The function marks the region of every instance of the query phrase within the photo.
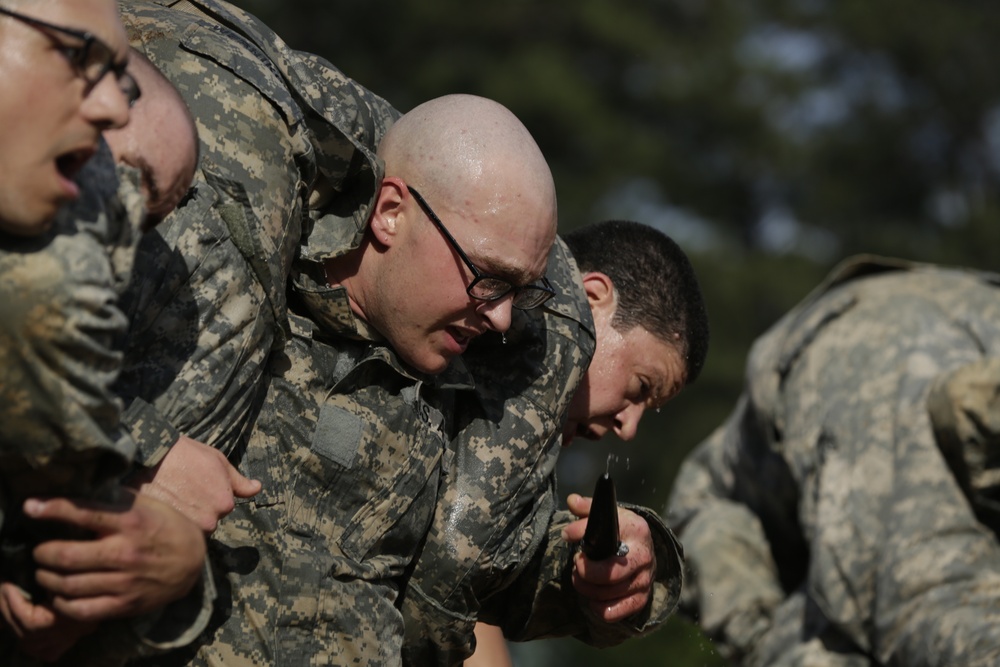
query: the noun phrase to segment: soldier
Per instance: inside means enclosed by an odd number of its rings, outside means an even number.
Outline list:
[[[287,339],[286,288],[293,258],[321,252],[330,233],[348,225],[355,233],[363,224],[369,204],[354,189],[375,183],[378,168],[372,148],[396,112],[332,67],[322,69],[323,85],[308,103],[290,90],[289,79],[309,75],[308,63],[241,11],[226,4],[135,2],[123,4],[123,17],[131,42],[153,62],[179,90],[195,119],[200,137],[201,158],[192,189],[181,207],[140,244],[138,260],[146,270],[130,287],[124,304],[131,321],[123,374],[116,388],[128,401],[125,417],[138,443],[137,461],[142,467],[133,480],[145,492],[173,504],[209,532],[233,506],[234,498],[248,498],[261,487],[237,474],[225,457],[245,440],[265,385],[264,365],[270,350]],[[309,220],[309,208],[316,212],[316,221]]]
[[[0,8],[0,79],[8,92],[0,103],[0,170],[3,185],[0,189],[0,302],[4,307],[0,348],[4,413],[0,449],[0,504],[4,579],[44,597],[29,603],[21,589],[5,582],[0,600],[3,653],[13,665],[34,657],[52,660],[109,615],[135,617],[108,635],[104,648],[114,651],[119,640],[133,650],[141,637],[156,645],[152,629],[164,604],[185,596],[201,577],[205,543],[195,526],[167,506],[151,500],[122,498],[118,477],[127,465],[134,446],[119,425],[120,403],[110,390],[121,359],[114,345],[127,323],[115,304],[129,273],[142,207],[136,172],[123,170],[120,190],[111,153],[101,141],[101,131],[124,125],[141,90],[126,69],[127,45],[114,1],[53,2],[5,2]],[[62,556],[69,550],[78,554],[84,566],[68,569]],[[110,509],[79,502],[83,498],[117,502]],[[76,499],[24,500],[32,496],[71,496]],[[80,532],[66,526],[91,532],[95,538],[80,541]],[[82,665],[87,653],[66,660]]]
[[[192,0],[165,8],[137,1],[124,8],[131,35],[188,99],[202,135],[204,185],[165,224],[163,238],[184,260],[136,290],[142,311],[132,342],[138,358],[123,383],[135,389],[132,408],[150,426],[159,412],[163,447],[144,461],[156,472],[148,481],[184,503],[208,484],[166,483],[187,454],[202,447],[193,437],[229,452],[242,440],[259,404],[264,409],[241,456],[241,470],[267,483],[251,503],[241,503],[215,534],[216,548],[236,602],[197,660],[210,662],[290,660],[295,661],[398,661],[403,622],[393,603],[403,573],[429,520],[445,433],[451,427],[453,394],[468,390],[469,376],[455,359],[479,333],[509,328],[514,299],[519,307],[537,306],[551,292],[540,278],[554,230],[554,197],[548,170],[523,126],[497,104],[464,95],[435,101],[392,126],[399,140],[382,139],[396,112],[318,58],[292,52],[258,21],[223,2]],[[285,317],[285,280],[293,259],[291,316]],[[571,369],[589,360],[578,354],[553,362]],[[264,347],[278,345],[261,379]],[[274,205],[274,196],[293,192],[290,204]],[[187,341],[170,333],[195,333]]]
[[[574,636],[594,646],[609,646],[656,629],[674,611],[680,595],[681,547],[653,510],[630,505],[620,511],[621,540],[630,548],[625,556],[602,562],[591,561],[575,550],[587,523],[573,520],[589,514],[589,501],[573,494],[568,501],[571,512],[557,512],[555,466],[559,451],[578,436],[596,440],[611,432],[626,441],[632,438],[645,409],[662,405],[698,377],[707,352],[708,324],[700,289],[687,257],[671,239],[650,227],[633,222],[613,221],[584,227],[564,236],[568,261],[550,261],[551,266],[570,266],[570,271],[548,273],[558,295],[542,314],[507,333],[508,344],[488,339],[474,345],[464,359],[479,382],[475,393],[459,404],[460,428],[450,446],[435,519],[407,585],[402,606],[406,620],[405,665],[456,665],[473,652],[473,625],[477,619],[502,627],[507,638],[520,641],[546,636]],[[521,355],[510,355],[511,345],[525,349]],[[570,372],[585,373],[579,383]]]
[[[157,225],[187,196],[198,165],[198,142],[197,129],[189,109],[177,90],[140,51],[132,49],[130,53],[129,72],[141,85],[145,98],[132,106],[129,124],[123,128],[109,130],[104,133],[116,162],[137,169],[141,175],[141,187],[145,208],[143,230],[148,231]]]
[[[996,450],[995,374],[1000,343],[1000,276],[971,271],[863,257],[847,262],[754,344],[747,365],[746,388],[729,419],[693,452],[680,470],[669,505],[669,520],[684,542],[690,568],[685,603],[720,650],[742,665],[995,665],[1000,657],[1000,553],[995,536],[978,520],[963,490],[976,501],[975,511],[988,510],[989,475],[955,475],[948,465],[967,444],[976,473],[989,473]]]

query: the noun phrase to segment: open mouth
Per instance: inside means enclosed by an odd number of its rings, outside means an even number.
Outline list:
[[[72,151],[62,154],[56,160],[56,165],[59,172],[66,180],[73,180],[90,158],[94,155],[95,151],[91,148]]]
[[[449,327],[448,330],[450,335],[462,352],[463,353],[473,339],[480,335],[480,331],[459,328],[457,327]]]

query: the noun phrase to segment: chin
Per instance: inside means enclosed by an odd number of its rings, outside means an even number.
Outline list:
[[[408,360],[408,363],[419,372],[431,375],[439,374],[445,371],[450,363],[450,359],[441,357],[442,356],[434,355],[428,358]]]

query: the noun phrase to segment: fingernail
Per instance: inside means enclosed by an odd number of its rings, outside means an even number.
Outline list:
[[[36,515],[42,512],[45,506],[45,502],[38,499],[27,499],[24,503],[23,508],[24,512],[29,515]]]

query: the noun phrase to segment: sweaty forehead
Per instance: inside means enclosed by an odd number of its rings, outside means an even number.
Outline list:
[[[540,279],[545,273],[548,256],[552,241],[543,237],[517,236],[510,234],[510,229],[497,231],[484,228],[470,235],[463,229],[463,236],[469,239],[467,247],[464,248],[472,261],[480,270],[503,278],[516,285],[525,285]]]
[[[456,219],[463,246],[479,268],[508,279],[517,284],[525,284],[535,281],[544,274],[549,253],[555,238],[554,216],[543,210],[535,208],[521,209],[514,207],[509,210],[500,209],[485,215],[470,214]]]

